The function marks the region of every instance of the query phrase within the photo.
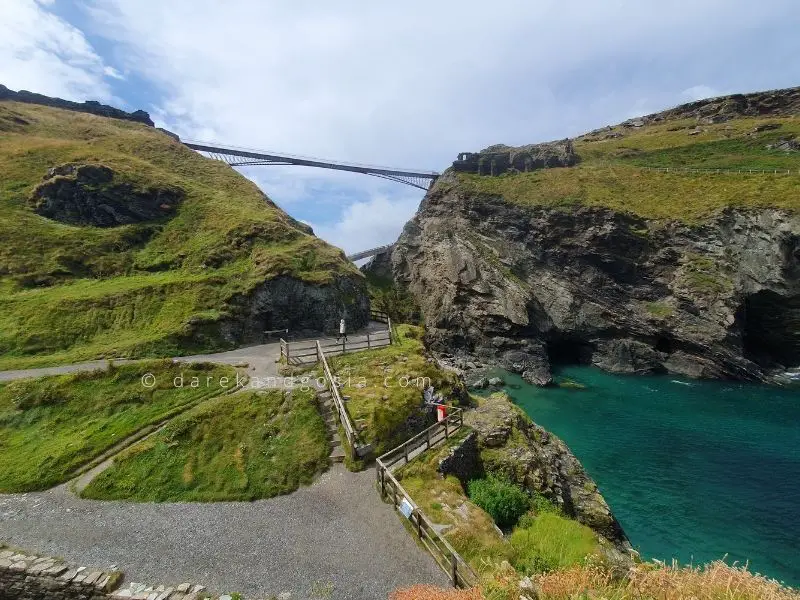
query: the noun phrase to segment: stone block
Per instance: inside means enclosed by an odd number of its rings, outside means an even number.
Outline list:
[[[92,585],[102,577],[103,573],[99,571],[95,571],[87,575],[83,582],[88,585]]]

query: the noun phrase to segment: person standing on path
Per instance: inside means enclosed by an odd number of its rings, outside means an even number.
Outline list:
[[[343,317],[340,321],[339,329],[339,333],[336,338],[337,342],[341,339],[339,338],[344,338],[344,341],[347,342],[347,338],[345,320]]]

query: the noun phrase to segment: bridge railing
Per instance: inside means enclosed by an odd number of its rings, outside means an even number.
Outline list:
[[[186,145],[191,146],[193,145],[214,148],[217,153],[224,154],[226,149],[236,151],[267,155],[277,157],[332,164],[343,166],[352,166],[378,170],[391,171],[415,172],[432,176],[437,176],[441,174],[439,172],[423,169],[405,168],[399,168],[345,161],[332,160],[300,155],[289,154],[284,152],[280,152],[229,145],[230,144],[221,145],[215,142],[192,140],[180,140]]]
[[[353,262],[359,260],[385,252],[391,249],[395,244],[388,244],[385,245],[362,251],[351,254],[347,256],[347,259]]]

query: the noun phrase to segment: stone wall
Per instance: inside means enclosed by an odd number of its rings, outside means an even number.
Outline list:
[[[136,583],[123,583],[124,575],[121,571],[77,567],[57,558],[34,555],[12,549],[5,549],[0,543],[0,600],[198,600],[202,598],[211,598],[219,600],[233,600],[231,595],[212,595],[202,585],[189,583],[171,586]],[[286,594],[279,596],[282,600],[290,600]]]
[[[457,445],[450,449],[450,453],[439,461],[438,471],[444,475],[452,475],[456,476],[465,488],[470,480],[479,476],[482,474],[482,467],[480,461],[480,454],[477,440],[477,436],[475,432],[471,432]]]
[[[580,159],[574,150],[571,140],[566,140],[516,147],[512,147],[500,144],[489,147],[476,153],[468,152],[460,153],[452,165],[453,170],[459,172],[473,173],[481,175],[496,176],[511,172],[526,172],[545,168],[566,167],[572,166],[578,163]]]

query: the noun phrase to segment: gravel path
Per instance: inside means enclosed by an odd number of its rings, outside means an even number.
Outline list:
[[[448,586],[448,579],[426,552],[418,547],[389,505],[382,503],[373,485],[375,472],[350,473],[337,464],[315,483],[290,495],[249,503],[147,503],[143,504],[81,500],[71,495],[63,486],[41,493],[0,495],[0,540],[30,551],[60,556],[70,561],[98,567],[116,565],[126,573],[126,580],[163,584],[178,584],[184,581],[199,582],[220,593],[238,591],[249,597],[263,598],[290,591],[292,600],[328,598],[332,600],[384,600],[394,588],[420,583]],[[332,588],[332,595],[320,593]]]
[[[248,363],[247,372],[251,378],[258,377],[263,379],[276,378],[278,374],[276,361],[280,353],[280,342],[249,346],[230,351],[215,353],[176,357],[172,360],[183,362],[213,362],[234,365]],[[0,381],[7,381],[24,378],[63,374],[81,371],[100,369],[106,369],[108,365],[108,360],[104,359],[65,365],[27,369],[0,371]],[[351,344],[366,340],[364,333],[368,331],[372,332],[386,330],[386,324],[371,322],[366,328],[349,336]],[[296,342],[312,341],[318,339],[322,342],[329,342],[336,339],[332,337],[302,339]],[[138,360],[124,359],[114,359],[115,364],[134,363]]]

